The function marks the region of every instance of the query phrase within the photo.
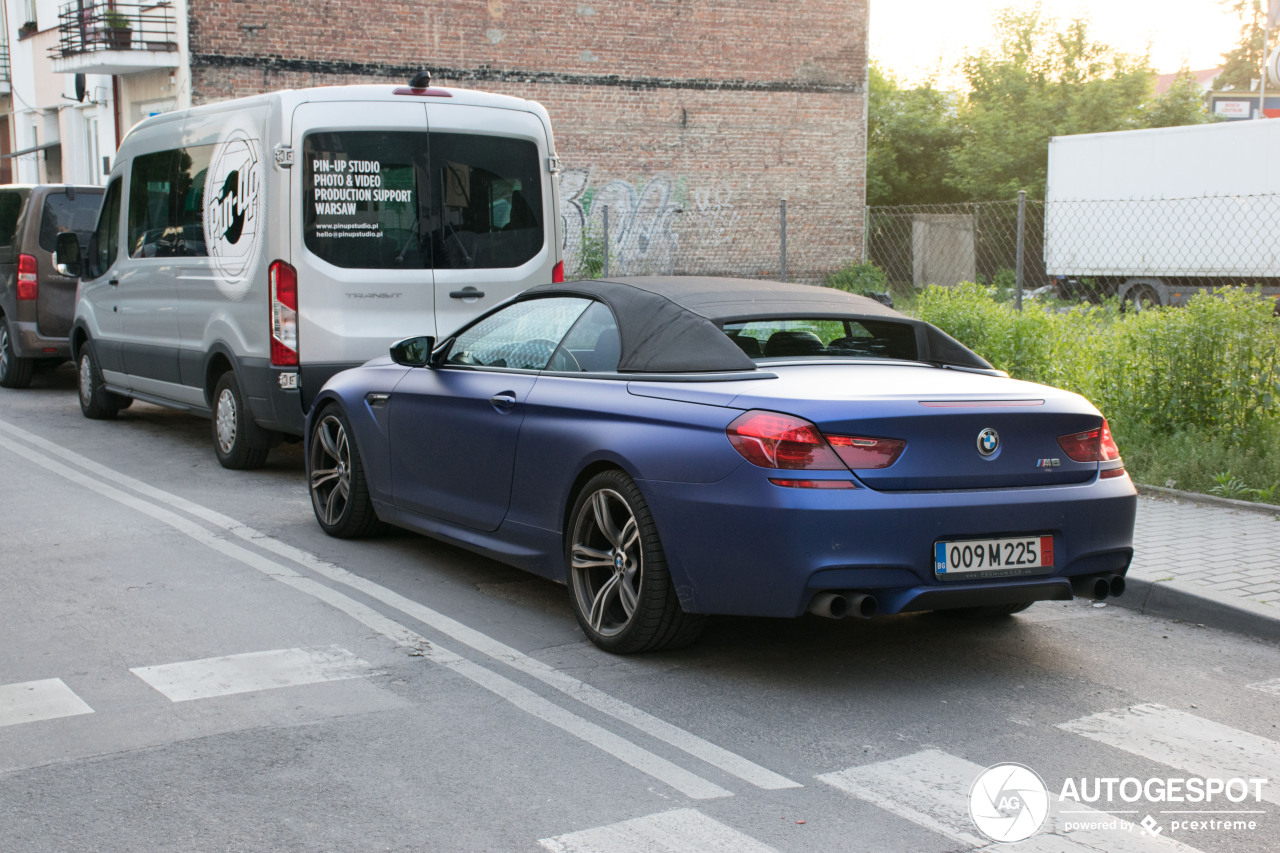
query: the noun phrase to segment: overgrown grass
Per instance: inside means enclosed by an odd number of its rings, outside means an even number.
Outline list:
[[[928,288],[911,309],[915,315],[939,326],[1011,375],[1072,390],[1089,398],[1107,417],[1135,481],[1222,494],[1245,499],[1269,500],[1280,491],[1280,321],[1273,316],[1274,301],[1246,289],[1228,289],[1196,296],[1187,307],[1122,314],[1115,305],[1058,307],[1028,301],[1021,313],[993,298],[985,286],[966,284],[951,288]]]

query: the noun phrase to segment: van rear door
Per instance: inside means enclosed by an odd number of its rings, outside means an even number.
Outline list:
[[[298,348],[300,379],[304,409],[327,378],[338,370],[386,353],[389,345],[400,337],[435,333],[433,275],[421,215],[429,191],[424,183],[427,172],[428,144],[426,107],[419,101],[394,102],[328,101],[305,103],[294,109],[290,142],[296,154],[289,211],[290,259],[297,273]]]
[[[444,337],[481,312],[531,286],[551,282],[553,268],[558,259],[552,177],[546,165],[551,152],[546,129],[533,112],[453,103],[442,97],[427,104],[431,133],[429,234],[433,252],[436,322],[439,337]]]

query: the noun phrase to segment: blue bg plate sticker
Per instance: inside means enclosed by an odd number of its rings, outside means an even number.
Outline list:
[[[936,575],[952,577],[959,575],[1011,575],[1052,568],[1054,564],[1053,537],[1048,535],[981,540],[942,541],[935,543],[934,563]]]

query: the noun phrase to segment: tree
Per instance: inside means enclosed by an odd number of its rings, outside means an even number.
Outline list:
[[[1213,120],[1206,107],[1204,95],[1199,82],[1193,73],[1187,68],[1183,66],[1167,91],[1147,104],[1144,126],[1153,128],[1177,126],[1203,123]]]
[[[952,158],[954,169],[947,182],[970,200],[1009,199],[1023,188],[1033,197],[1043,196],[1047,166],[1048,139],[1053,136],[1202,122],[1207,118],[1202,108],[1191,99],[1185,84],[1171,95],[1152,98],[1154,74],[1145,57],[1129,57],[1091,39],[1085,20],[1074,20],[1059,32],[1056,20],[1042,16],[1038,8],[1027,12],[1010,9],[997,13],[996,29],[1000,45],[998,52],[984,51],[964,59],[963,70],[972,90],[957,114],[965,129],[964,139]]]
[[[956,116],[956,96],[937,90],[929,84],[913,88],[901,88],[897,82],[872,63],[869,68],[867,147],[867,205],[948,203],[963,200],[961,193],[946,182],[951,170],[951,157],[961,142],[964,131]]]
[[[1260,78],[1265,52],[1263,48],[1265,14],[1261,0],[1220,0],[1242,19],[1240,42],[1230,51],[1223,54],[1224,64],[1223,69],[1213,82],[1213,88],[1218,89],[1245,91],[1253,90]]]

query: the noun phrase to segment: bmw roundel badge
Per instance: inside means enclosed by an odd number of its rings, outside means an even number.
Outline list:
[[[979,434],[977,440],[977,448],[979,453],[984,457],[990,457],[999,449],[1000,441],[997,431],[992,428],[985,428]]]

